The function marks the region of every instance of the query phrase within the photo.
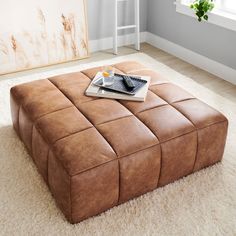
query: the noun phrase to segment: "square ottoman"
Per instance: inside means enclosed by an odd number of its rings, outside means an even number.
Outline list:
[[[40,173],[46,182],[60,209],[71,223],[76,223],[102,212],[112,207],[172,182],[201,169],[219,162],[223,155],[227,132],[228,122],[224,115],[197,99],[187,92],[163,78],[157,73],[136,62],[129,61],[113,65],[117,73],[151,76],[151,82],[146,101],[142,102],[120,101],[85,96],[84,93],[93,78],[101,68],[95,68],[75,73],[67,74],[16,86],[11,89],[11,106],[13,126],[16,132],[25,145]]]

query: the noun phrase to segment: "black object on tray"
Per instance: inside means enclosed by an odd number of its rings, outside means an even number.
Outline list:
[[[95,81],[94,84],[95,85],[100,87],[104,89],[113,91],[123,93],[130,95],[135,95],[136,92],[144,86],[147,82],[147,81],[142,79],[139,77],[132,76],[128,76],[132,81],[135,87],[131,89],[127,87],[127,86],[124,82],[124,77],[128,77],[125,75],[115,74],[114,77],[114,83],[110,86],[104,86],[103,83],[103,78],[101,78]]]

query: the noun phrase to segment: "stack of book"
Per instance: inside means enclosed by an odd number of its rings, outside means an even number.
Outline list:
[[[115,74],[114,77],[113,84],[108,86],[109,85],[104,84],[103,76],[102,72],[98,72],[97,74],[87,89],[85,93],[88,96],[104,97],[105,98],[124,100],[139,101],[145,101],[145,100],[150,82],[150,77],[146,76],[127,75]]]

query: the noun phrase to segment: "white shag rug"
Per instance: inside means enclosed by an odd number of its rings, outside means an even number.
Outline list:
[[[0,235],[64,235],[113,235],[151,235],[186,236],[219,235],[236,236],[236,230],[236,104],[199,84],[144,54],[139,53],[121,57],[110,60],[70,67],[13,78],[0,81]],[[159,72],[200,99],[224,113],[230,121],[228,138],[223,162],[214,166],[189,176],[165,187],[156,190],[112,209],[102,214],[75,225],[69,224],[58,209],[46,185],[38,173],[34,164],[13,130],[11,123],[9,104],[9,93],[10,87],[21,83],[79,70],[108,63],[122,62],[126,60],[136,60]]]

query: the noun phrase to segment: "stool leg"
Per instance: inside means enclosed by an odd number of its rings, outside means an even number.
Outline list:
[[[114,0],[114,28],[113,43],[113,52],[116,56],[118,53],[118,47],[117,43],[118,35],[118,28],[117,30],[118,26],[118,1],[116,0]]]
[[[136,38],[135,49],[139,51],[140,49],[140,2],[139,0],[135,0],[135,26],[136,24],[135,32]]]

